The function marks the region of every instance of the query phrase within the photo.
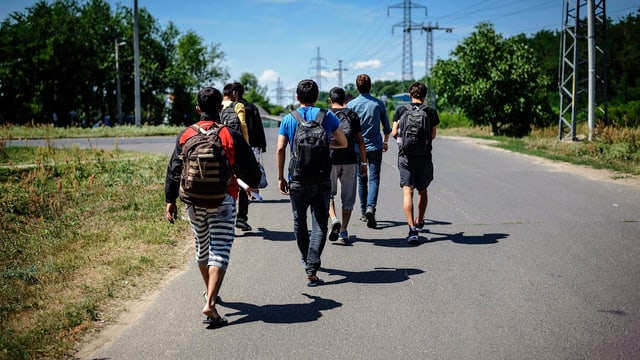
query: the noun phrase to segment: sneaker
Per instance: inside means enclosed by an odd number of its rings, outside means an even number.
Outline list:
[[[252,229],[252,227],[248,224],[246,219],[244,219],[238,218],[236,221],[235,227],[243,231],[251,231]]]
[[[343,243],[345,244],[349,242],[349,236],[347,231],[343,231],[339,233],[338,240]]]
[[[329,240],[331,241],[335,241],[338,239],[341,226],[341,222],[336,219],[333,219],[332,222],[332,226],[331,230],[329,234]]]
[[[367,225],[367,227],[375,229],[377,225],[377,223],[375,217],[375,211],[372,207],[368,207],[366,212],[365,214]]]
[[[410,244],[414,245],[418,244],[419,240],[418,231],[416,230],[410,230],[407,238],[407,242]]]
[[[424,219],[420,219],[416,218],[414,221],[415,228],[418,230],[422,230],[424,226]]]
[[[367,220],[366,214],[362,214],[360,218],[359,219],[360,221],[364,222],[368,221]]]

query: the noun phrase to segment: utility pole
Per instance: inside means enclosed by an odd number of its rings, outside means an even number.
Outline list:
[[[317,47],[317,53],[316,57],[311,59],[312,63],[315,59],[316,65],[315,67],[310,67],[310,69],[315,69],[316,71],[316,80],[320,91],[322,88],[321,84],[322,78],[325,76],[322,76],[322,71],[323,69],[328,71],[328,67],[322,66],[322,62],[323,60],[326,64],[326,59],[320,56],[320,49],[321,48]]]
[[[563,6],[563,33],[561,37],[560,52],[559,77],[560,104],[558,134],[560,140],[577,140],[576,132],[578,124],[586,119],[577,119],[579,114],[586,112],[589,130],[588,141],[592,140],[595,123],[595,111],[597,110],[606,124],[608,116],[607,93],[607,68],[605,59],[606,27],[606,11],[605,0],[565,0]],[[584,11],[586,11],[586,21]]]
[[[338,68],[334,69],[334,71],[338,71],[338,85],[341,89],[343,86],[343,80],[342,73],[346,71],[348,71],[348,69],[342,67],[342,60],[338,60]]]
[[[421,30],[426,32],[426,47],[425,70],[425,77],[429,78],[431,69],[434,64],[433,35],[433,30],[443,30],[448,33],[451,33],[453,30],[453,28],[445,27],[439,27],[438,23],[433,27],[430,22],[427,26],[422,25]]]
[[[404,0],[404,3],[393,5],[388,7],[387,12],[389,17],[389,9],[394,8],[403,8],[403,22],[393,25],[392,30],[392,35],[394,27],[401,27],[403,31],[402,75],[402,80],[413,80],[413,70],[412,47],[411,29],[414,27],[418,28],[418,24],[412,22],[411,17],[411,12],[413,8],[425,8],[425,17],[427,14],[427,8],[422,5],[413,3],[411,0]]]
[[[138,0],[134,0],[134,65],[134,71],[135,77],[134,81],[135,85],[134,93],[135,101],[135,120],[136,126],[141,126],[141,113],[140,90],[140,67],[139,44],[139,37],[138,14]]]
[[[119,52],[118,47],[127,43],[123,41],[119,43],[117,37],[114,42],[115,44],[115,51],[116,73],[116,85],[117,107],[117,121],[118,125],[122,125],[122,111],[121,90],[121,82],[119,62]]]

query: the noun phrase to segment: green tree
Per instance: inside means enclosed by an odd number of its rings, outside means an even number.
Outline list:
[[[550,121],[551,113],[546,97],[547,78],[541,73],[532,50],[517,39],[505,39],[493,30],[493,24],[484,22],[478,25],[475,32],[452,51],[452,58],[447,60],[439,60],[432,70],[435,85],[446,102],[460,107],[469,118],[477,125],[490,125],[494,134],[503,134],[521,136],[528,133],[532,124],[545,124]]]

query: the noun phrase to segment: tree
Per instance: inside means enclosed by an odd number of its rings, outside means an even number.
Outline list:
[[[451,59],[438,61],[432,71],[434,82],[444,100],[449,104],[459,106],[476,125],[490,125],[494,134],[502,134],[522,136],[528,133],[532,124],[547,124],[551,116],[549,105],[546,98],[547,77],[541,74],[532,49],[516,39],[505,39],[495,32],[491,23],[480,23],[474,33],[453,50]]]

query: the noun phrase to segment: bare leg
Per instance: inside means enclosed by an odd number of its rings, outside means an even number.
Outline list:
[[[330,220],[337,217],[336,214],[334,202],[334,199],[330,199],[329,204],[329,218]]]
[[[351,215],[352,211],[353,210],[348,210],[342,209],[342,220],[340,232],[347,231],[347,230]]]
[[[201,276],[205,284],[205,288],[207,288],[208,287],[209,275],[208,265],[199,263],[198,265]]]
[[[418,192],[418,218],[419,220],[423,220],[425,216],[428,203],[428,194],[426,189]]]
[[[413,228],[415,226],[414,222],[413,213],[413,188],[409,186],[405,186],[401,189],[403,189],[403,207],[406,218],[409,226]]]
[[[211,318],[218,318],[219,316],[215,308],[216,302],[217,297],[225,275],[226,271],[215,266],[208,266],[208,280],[209,280],[207,288],[207,302],[203,309],[203,314]]]

